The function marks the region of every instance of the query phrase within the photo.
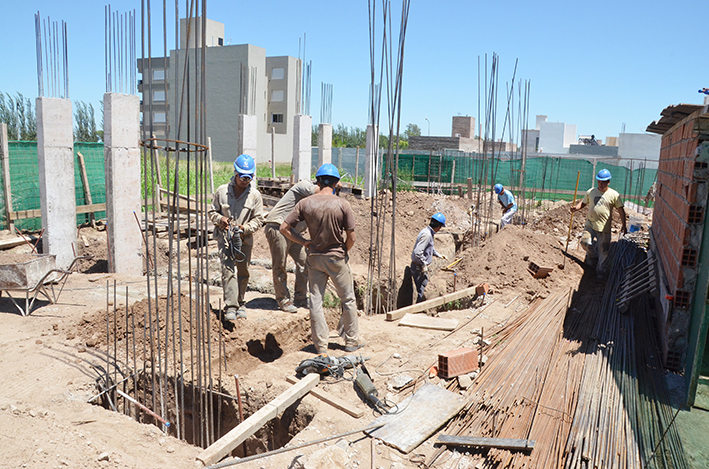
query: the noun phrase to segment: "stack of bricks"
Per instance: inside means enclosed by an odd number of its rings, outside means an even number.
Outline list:
[[[691,312],[691,302],[694,292],[699,259],[698,255],[702,240],[709,188],[709,114],[703,108],[678,123],[663,135],[657,177],[657,192],[655,198],[655,208],[651,227],[654,256],[659,257],[664,276],[661,280],[663,295],[662,334],[665,364],[669,369],[680,369],[686,352]]]

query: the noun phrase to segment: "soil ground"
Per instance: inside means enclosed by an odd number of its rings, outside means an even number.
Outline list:
[[[125,317],[126,301],[137,318],[148,296],[146,279],[107,274],[105,232],[87,228],[79,229],[79,254],[95,255],[91,261],[82,261],[78,272],[70,275],[57,304],[39,303],[29,317],[21,316],[4,291],[0,303],[0,374],[4,385],[0,387],[0,467],[165,468],[191,468],[202,449],[162,433],[157,426],[140,423],[125,415],[86,402],[97,393],[96,379],[105,360],[105,337],[108,285],[116,284],[120,292],[115,307]],[[491,286],[490,293],[457,309],[428,313],[457,321],[464,326],[455,332],[397,326],[397,322],[386,322],[384,314],[359,315],[360,336],[367,344],[360,352],[370,359],[367,363],[380,396],[397,402],[400,398],[391,386],[402,373],[416,379],[437,362],[438,354],[474,344],[476,329],[492,335],[528,306],[533,298],[578,286],[583,267],[563,255],[568,227],[568,203],[556,206],[539,215],[530,216],[526,226],[510,226],[478,244],[464,235],[474,221],[467,212],[470,201],[456,197],[434,196],[410,192],[397,196],[396,247],[395,254],[397,278],[401,279],[416,236],[436,211],[444,211],[449,220],[446,229],[436,236],[436,247],[451,258],[462,258],[452,273],[440,269],[452,261],[436,262],[426,296],[431,298],[453,291],[454,275],[457,290],[484,282]],[[290,387],[286,380],[302,360],[313,357],[308,312],[304,308],[291,315],[278,310],[272,292],[269,249],[262,230],[256,234],[247,299],[248,318],[222,331],[215,320],[211,332],[223,335],[226,353],[222,392],[234,396],[236,392],[233,375],[239,375],[249,414]],[[240,465],[246,468],[325,467],[368,468],[373,457],[376,468],[412,468],[434,449],[431,439],[407,455],[356,434],[337,444],[336,440]],[[365,413],[358,420],[308,394],[301,402],[302,413],[290,445],[311,441],[364,427],[378,416],[359,397],[351,381],[328,378],[318,386]],[[369,230],[372,208],[369,201],[349,198],[357,218],[357,241],[349,259],[357,282],[362,285],[369,276],[367,265],[371,247]],[[576,214],[568,253],[581,258],[577,243],[585,213]],[[167,272],[168,241],[158,235],[158,272]],[[0,265],[8,264],[31,249],[25,245],[0,253]],[[554,269],[546,279],[534,279],[528,269],[530,262]],[[342,341],[333,330],[330,342],[330,356],[345,355]],[[247,446],[249,454],[266,451],[269,442],[254,437]],[[222,289],[215,285],[208,288],[212,307],[216,310]],[[219,284],[218,261],[211,259],[212,282]],[[164,301],[165,279],[158,280],[158,300]],[[339,311],[328,311],[331,329],[335,329]],[[381,254],[388,266],[389,246]],[[181,255],[187,256],[186,244],[180,244]],[[189,291],[189,284],[182,282],[183,291]]]

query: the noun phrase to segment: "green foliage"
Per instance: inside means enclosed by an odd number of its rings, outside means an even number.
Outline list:
[[[257,178],[272,178],[272,169],[270,163],[261,163],[256,165],[256,174]],[[276,177],[290,177],[292,172],[292,168],[291,163],[276,163],[275,168]]]
[[[92,104],[87,104],[82,101],[78,101],[76,104],[74,116],[75,125],[74,130],[74,140],[81,142],[99,142],[99,137],[95,122],[94,109]]]
[[[421,130],[418,125],[410,123],[409,123],[406,128],[405,135],[408,141],[408,138],[413,136],[414,137],[421,136]]]
[[[14,140],[32,141],[36,139],[37,132],[36,115],[30,99],[25,97],[19,93],[14,98],[8,94],[0,92],[0,122],[5,122],[8,127],[8,138]]]
[[[341,303],[340,298],[333,294],[328,291],[326,291],[323,297],[323,307],[326,308],[333,308],[331,309],[339,308]]]

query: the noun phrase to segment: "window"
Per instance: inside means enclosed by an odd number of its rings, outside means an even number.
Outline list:
[[[284,90],[272,90],[271,99],[272,102],[282,102],[284,99]]]
[[[165,70],[153,70],[153,80],[165,80]]]
[[[224,44],[224,39],[220,37],[219,39],[218,37],[218,44],[219,46],[223,46]]]
[[[283,79],[284,77],[284,68],[273,68],[272,71],[271,79]]]
[[[274,123],[283,123],[283,119],[284,117],[282,113],[273,113],[271,122]]]
[[[153,122],[156,123],[166,123],[166,113],[164,112],[156,112],[154,113],[153,114]]]
[[[156,102],[164,102],[166,97],[164,89],[163,91],[154,91],[153,94],[153,101]]]

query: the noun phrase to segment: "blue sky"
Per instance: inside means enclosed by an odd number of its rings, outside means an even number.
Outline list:
[[[425,134],[438,135],[450,135],[452,115],[478,115],[478,61],[497,53],[500,58],[497,118],[502,119],[506,107],[505,88],[512,78],[514,63],[518,60],[517,79],[531,80],[529,124],[533,129],[536,114],[548,115],[548,121],[577,124],[577,134],[593,134],[601,138],[618,135],[624,123],[626,132],[642,133],[667,105],[682,103],[702,104],[703,96],[696,91],[709,85],[709,61],[706,56],[705,1],[546,1],[434,1],[412,0],[405,46],[401,120],[403,130],[408,122],[417,124]],[[367,123],[369,72],[368,10],[366,1],[298,0],[242,1],[210,0],[207,17],[225,24],[225,39],[232,44],[250,43],[265,48],[267,55],[299,55],[299,40],[306,33],[306,59],[313,61],[311,113],[315,124],[319,122],[320,82],[333,84],[332,123],[364,128]],[[2,33],[0,91],[14,95],[17,91],[30,98],[37,97],[34,14],[68,22],[70,99],[93,103],[96,108],[105,90],[104,51],[104,3],[86,0],[62,1],[4,1],[0,24]],[[111,1],[113,11],[136,10],[139,26],[141,2],[137,0]],[[162,2],[152,0],[154,30],[161,29]],[[168,2],[168,23],[174,23],[174,2]],[[401,4],[396,0],[392,7],[398,19]],[[162,51],[162,43],[156,40],[152,48]],[[382,127],[387,117],[383,106]],[[185,2],[179,1],[182,17]]]

